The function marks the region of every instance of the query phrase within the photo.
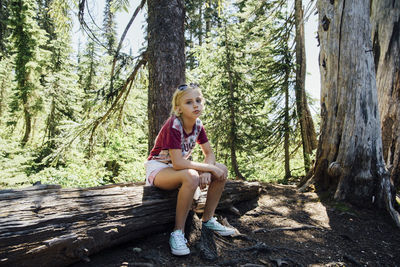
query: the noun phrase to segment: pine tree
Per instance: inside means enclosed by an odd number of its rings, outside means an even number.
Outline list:
[[[25,132],[21,141],[22,145],[26,144],[30,137],[33,118],[38,111],[42,109],[42,103],[43,99],[40,95],[42,87],[40,79],[46,69],[48,58],[48,51],[42,48],[46,43],[47,39],[45,31],[39,28],[36,17],[38,9],[35,0],[12,0],[10,6],[10,17],[9,24],[12,31],[12,39],[14,48],[13,52],[16,53],[15,64],[15,71],[17,84],[11,105],[11,108],[14,113],[22,109],[24,115],[25,127]]]
[[[64,120],[76,120],[74,109],[77,109],[73,103],[77,103],[76,76],[71,70],[75,67],[70,58],[72,52],[71,45],[71,41],[72,19],[70,13],[72,9],[70,2],[65,0],[53,0],[47,2],[46,12],[47,23],[48,27],[46,28],[50,37],[48,45],[50,49],[51,53],[49,68],[49,73],[46,78],[46,92],[49,109],[48,118],[47,116],[45,134],[47,142],[47,146],[50,150],[55,148],[55,140],[61,133],[58,125]]]
[[[215,28],[221,28],[221,19],[218,13],[221,8],[221,2],[212,0],[191,0],[189,1],[185,1],[186,16],[185,25],[185,32],[186,54],[187,68],[192,69],[196,67],[198,63],[194,54],[193,48],[197,46],[201,46],[208,39],[206,38],[210,36],[212,28],[211,25],[218,26]]]
[[[112,8],[112,4],[113,0],[106,0],[105,5],[104,11],[103,28],[103,35],[106,42],[107,53],[111,56],[115,55],[114,54],[115,47],[116,43],[116,29],[115,31],[116,26],[114,10],[113,12]]]
[[[210,29],[211,36],[196,53],[199,63],[198,69],[192,71],[192,76],[196,77],[205,88],[206,99],[211,105],[207,105],[206,120],[208,131],[219,158],[232,159],[231,166],[237,177],[249,177],[256,172],[261,175],[259,170],[269,156],[280,157],[286,150],[287,166],[289,166],[289,146],[293,145],[296,135],[294,135],[295,123],[294,117],[295,111],[295,103],[293,95],[293,53],[289,48],[291,26],[282,1],[267,2],[253,1],[238,1],[235,6],[225,6],[222,16],[224,27]],[[284,141],[286,135],[286,145],[284,150]],[[286,175],[290,175],[289,167]]]
[[[81,76],[80,83],[85,93],[95,93],[98,87],[96,83],[96,78],[99,70],[98,65],[99,67],[99,62],[98,47],[95,42],[89,41],[86,45],[86,47],[80,59],[80,63],[78,66],[78,70]]]
[[[246,59],[246,46],[244,41],[240,34],[240,30],[235,22],[221,16],[224,25],[222,28],[213,30],[214,32],[207,41],[198,51],[197,55],[199,63],[198,69],[194,70],[192,75],[197,76],[201,84],[204,88],[204,92],[207,102],[205,118],[209,136],[214,145],[217,156],[226,162],[230,159],[229,164],[234,175],[240,179],[244,179],[249,172],[249,168],[244,167],[242,161],[247,159],[252,156],[252,149],[250,148],[255,142],[250,140],[259,133],[257,124],[256,115],[262,104],[254,98],[257,94],[253,92],[251,81],[248,78],[248,62]]]
[[[7,115],[7,106],[9,98],[10,91],[9,88],[13,87],[12,81],[13,77],[12,72],[13,65],[12,62],[12,58],[4,58],[0,60],[0,124],[3,120],[2,116],[3,117],[6,113]]]
[[[9,10],[10,1],[8,0],[4,0],[0,1],[0,59],[2,59],[6,53],[6,47],[8,42],[7,39],[8,38],[10,34],[10,30],[7,26],[7,20],[9,16],[10,11]]]

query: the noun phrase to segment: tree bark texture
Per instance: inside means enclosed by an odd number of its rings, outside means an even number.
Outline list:
[[[155,139],[165,120],[169,117],[171,106],[172,95],[178,85],[185,82],[185,51],[184,26],[185,12],[183,0],[170,1],[154,0],[148,0],[148,64],[149,72],[148,105],[149,131],[148,139],[149,152],[153,146]]]
[[[357,205],[368,206],[375,204],[381,206],[385,205],[397,224],[400,225],[398,215],[393,209],[391,199],[392,192],[388,188],[389,177],[383,161],[379,113],[377,99],[376,83],[372,50],[371,31],[369,16],[369,0],[349,1],[344,0],[330,1],[320,1],[316,2],[319,15],[319,27],[318,32],[321,44],[320,57],[321,83],[322,87],[321,98],[321,132],[313,178],[320,190],[331,188],[335,189],[335,199],[348,201]]]
[[[290,134],[289,121],[290,123],[289,112],[289,85],[290,69],[289,65],[290,61],[289,57],[289,53],[287,50],[285,58],[286,63],[285,70],[285,78],[284,82],[285,98],[284,128],[284,147],[285,169],[285,180],[286,180],[291,177],[290,164],[290,150],[289,152],[290,144],[290,139],[289,141]]]
[[[41,185],[19,190],[0,190],[0,266],[65,266],[81,260],[89,261],[88,256],[106,248],[162,231],[172,230],[175,217],[175,211],[177,191],[162,191],[153,187],[131,184],[121,184],[83,189],[62,189],[58,186],[52,185]],[[228,208],[236,203],[257,198],[260,188],[258,183],[232,182],[227,183],[219,204],[218,209]],[[206,192],[202,192],[200,198],[196,203],[196,210],[201,211],[205,204]]]
[[[400,189],[400,91],[400,1],[384,0],[372,0],[371,9],[372,38],[375,60],[376,77],[382,133],[383,151],[384,158],[386,165],[390,172],[391,179],[395,185],[395,188]]]
[[[22,145],[25,145],[28,141],[30,136],[31,130],[31,126],[32,116],[29,110],[27,101],[25,100],[23,101],[23,105],[25,124],[25,130],[23,139],[21,141]]]
[[[296,35],[295,39],[296,43],[296,80],[295,89],[297,113],[301,131],[303,149],[304,163],[306,174],[309,170],[311,164],[310,159],[310,155],[317,146],[316,133],[310,110],[308,106],[306,93],[305,89],[306,67],[305,39],[304,30],[304,22],[302,0],[295,0],[295,15]]]

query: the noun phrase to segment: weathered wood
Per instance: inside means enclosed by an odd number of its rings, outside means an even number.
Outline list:
[[[335,189],[335,199],[348,201],[361,206],[371,207],[376,206],[385,207],[396,223],[400,227],[400,216],[393,208],[390,186],[389,175],[384,165],[376,84],[371,36],[370,11],[370,4],[369,0],[349,1],[340,0],[332,1],[320,1],[317,4],[320,23],[318,33],[321,46],[320,55],[321,85],[321,130],[315,166],[311,180],[305,184],[304,188],[314,181],[319,190]]]
[[[80,260],[89,260],[88,256],[105,248],[161,231],[165,231],[172,227],[174,220],[177,191],[162,191],[152,187],[147,187],[140,184],[120,184],[92,188],[78,189],[64,189],[59,186],[49,185],[41,185],[18,190],[0,190],[0,266],[65,266]],[[227,183],[218,208],[229,208],[232,204],[257,197],[259,190],[259,184],[233,181]],[[205,203],[205,194],[201,194],[199,203]]]
[[[390,172],[391,178],[397,188],[400,189],[400,26],[400,1],[382,0],[373,0],[371,6],[371,15],[372,35],[376,74],[380,116],[381,122],[384,160]]]

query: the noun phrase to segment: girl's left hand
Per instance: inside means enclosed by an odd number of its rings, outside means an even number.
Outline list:
[[[207,172],[206,172],[199,174],[199,183],[200,189],[204,189],[205,187],[211,183],[211,173]]]

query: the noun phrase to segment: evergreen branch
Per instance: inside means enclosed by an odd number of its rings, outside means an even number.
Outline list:
[[[115,67],[118,57],[120,51],[122,47],[122,44],[126,36],[128,31],[136,17],[139,12],[143,7],[146,2],[146,0],[142,0],[142,1],[138,7],[136,9],[126,27],[122,35],[117,48],[114,55],[113,62],[112,66],[111,73],[110,91],[112,91],[113,81],[115,77],[114,72],[115,74]]]
[[[64,151],[69,147],[71,146],[74,141],[91,127],[92,123],[90,123],[78,131],[78,133],[67,136],[67,139],[68,137],[73,135],[73,136],[68,142],[63,144],[55,153],[53,153],[42,159],[42,162],[49,161],[50,161],[52,165],[56,164],[56,162],[63,151]]]
[[[86,22],[84,18],[85,8],[85,4],[87,7],[87,1],[85,0],[80,0],[79,5],[78,19],[81,26],[84,31],[91,40],[99,45],[104,48],[107,49],[107,46],[105,45],[99,40],[91,29]],[[93,19],[91,15],[89,11],[89,15],[93,21]],[[98,27],[96,24],[95,25]]]
[[[138,13],[143,7],[146,2],[146,0],[142,0],[142,1],[138,7],[136,9],[130,20],[127,25],[121,37],[121,39],[119,43],[118,47],[116,51],[116,54],[118,54],[122,46],[122,44],[130,27],[135,19]]]
[[[130,93],[131,89],[133,85],[133,80],[132,80],[129,86],[129,88],[126,94],[125,95],[124,99],[119,110],[119,115],[118,117],[120,122],[122,120],[122,116],[124,107],[128,97]]]
[[[93,24],[94,25],[98,28],[97,29],[101,31],[102,30],[101,27],[98,26],[93,17],[90,11],[90,9],[88,5],[88,2],[86,2],[86,4],[88,12],[87,12]]]
[[[136,65],[133,72],[131,74],[126,81],[119,92],[118,95],[111,106],[104,115],[98,118],[94,121],[89,140],[89,157],[91,157],[92,156],[94,140],[95,133],[97,128],[108,119],[111,114],[111,113],[115,112],[114,108],[115,109],[119,101],[125,92],[127,92],[128,85],[135,79],[136,75],[140,68],[141,67],[146,65],[147,61],[147,51],[146,51],[142,54],[141,58],[142,57]],[[129,94],[131,86],[129,87],[128,92]]]
[[[82,127],[77,127],[77,130],[66,138],[73,137],[67,141],[69,142],[64,143],[56,152],[51,154],[43,159],[43,161],[50,160],[54,164],[62,153],[69,147],[70,147],[75,140],[80,136],[81,136],[91,128],[92,128],[90,137],[89,142],[89,154],[91,157],[92,151],[93,141],[95,132],[98,126],[105,122],[113,112],[124,92],[126,92],[126,88],[130,85],[127,93],[129,94],[132,83],[135,78],[140,67],[145,66],[147,62],[147,54],[145,51],[141,56],[142,58],[135,66],[134,70],[128,78],[125,83],[122,87],[119,94],[112,105],[104,115],[90,122]]]

